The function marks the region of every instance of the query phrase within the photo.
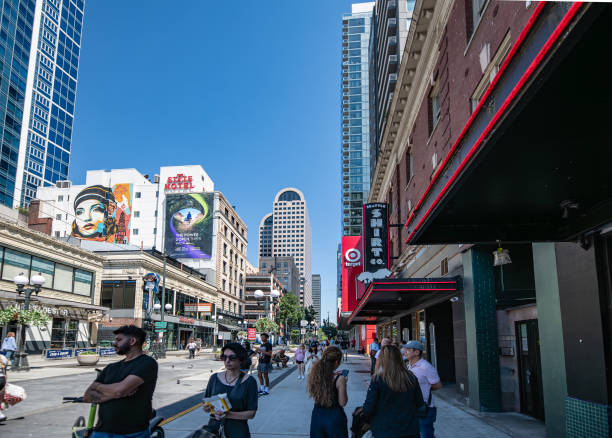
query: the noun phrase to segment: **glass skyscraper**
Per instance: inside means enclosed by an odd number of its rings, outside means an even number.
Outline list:
[[[342,146],[341,150],[342,176],[342,225],[343,235],[360,235],[362,231],[362,222],[363,204],[367,199],[370,187],[369,92],[369,46],[372,14],[375,2],[352,4],[352,13],[343,15],[342,22],[342,102],[341,106],[342,122]]]
[[[2,130],[2,154],[0,158],[0,203],[9,206],[27,205],[35,195],[37,186],[54,184],[58,181],[67,179],[70,156],[83,19],[84,0],[3,0],[1,4],[2,12],[0,27],[0,123]]]

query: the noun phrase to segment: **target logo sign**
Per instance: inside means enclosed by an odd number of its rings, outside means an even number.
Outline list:
[[[356,248],[351,248],[346,251],[344,255],[345,259],[345,266],[350,267],[356,266],[360,266],[361,264],[361,252]]]

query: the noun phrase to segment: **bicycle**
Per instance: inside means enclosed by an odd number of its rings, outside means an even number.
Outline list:
[[[92,403],[90,409],[87,422],[83,416],[79,416],[73,426],[71,437],[74,438],[87,438],[91,437],[93,433],[95,420],[97,411],[97,404]],[[161,425],[164,420],[163,416],[157,416],[155,410],[152,410],[151,417],[149,424],[149,431],[151,438],[165,438],[165,433]],[[83,397],[63,397],[63,403],[84,403]]]

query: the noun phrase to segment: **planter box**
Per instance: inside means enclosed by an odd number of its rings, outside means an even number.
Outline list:
[[[95,365],[98,363],[100,356],[96,354],[97,355],[86,355],[80,354],[77,356],[77,360],[79,364],[79,365],[83,365],[88,366]]]

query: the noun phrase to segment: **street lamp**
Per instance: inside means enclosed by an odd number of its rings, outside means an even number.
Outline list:
[[[223,315],[219,315],[217,314],[218,310],[216,305],[215,308],[215,315],[212,315],[212,317],[215,322],[215,327],[213,336],[214,338],[213,346],[213,350],[215,353],[218,345],[219,322],[219,321],[223,320]]]
[[[24,294],[25,298],[24,307],[25,311],[29,311],[30,297],[33,292],[37,295],[40,291],[42,286],[45,282],[45,279],[40,272],[29,279],[22,273],[14,277],[14,282],[17,288],[18,295]],[[29,371],[29,365],[25,349],[26,325],[22,323],[21,327],[18,351],[15,355],[15,360],[11,369],[17,371]],[[28,283],[32,284],[34,288],[24,288]]]

